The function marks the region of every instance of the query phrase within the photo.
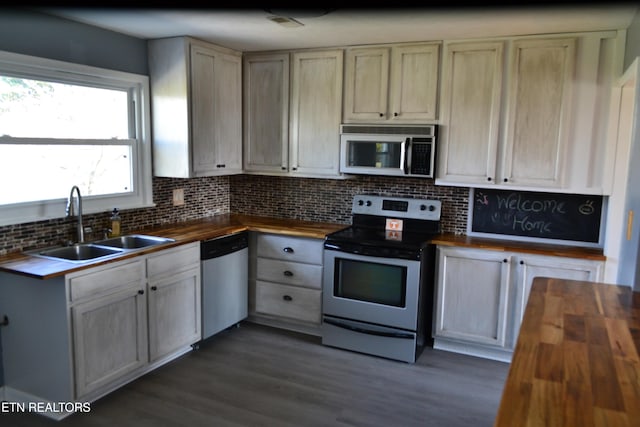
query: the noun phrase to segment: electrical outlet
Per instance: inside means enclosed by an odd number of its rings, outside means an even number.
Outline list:
[[[173,206],[181,206],[185,204],[184,197],[184,189],[180,188],[181,189],[174,189],[173,192]]]

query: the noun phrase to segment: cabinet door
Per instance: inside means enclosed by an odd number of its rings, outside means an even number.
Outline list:
[[[437,176],[437,183],[463,183],[467,184],[480,183],[484,184],[495,182],[495,171],[497,158],[503,73],[503,42],[488,42],[484,43],[451,43],[444,46],[443,78],[441,104],[441,123],[439,135],[439,170]]]
[[[147,321],[146,298],[142,283],[116,294],[76,305],[70,310],[74,341],[75,383],[75,398],[79,399],[86,394],[123,377],[147,364],[148,359],[147,338]]]
[[[194,174],[200,176],[240,173],[242,168],[241,152],[242,148],[241,69],[241,57],[222,53],[194,44],[191,49],[192,145],[192,158]]]
[[[244,118],[245,122],[244,133],[244,168],[246,172],[286,173],[288,169],[288,163],[289,87],[289,54],[257,55],[247,55],[244,59]]]
[[[558,187],[562,185],[564,165],[563,161],[568,142],[571,122],[571,85],[575,71],[575,38],[563,38],[561,39],[545,39],[515,40],[512,45],[509,75],[511,80],[508,91],[508,110],[503,163],[501,178],[502,182],[515,185],[525,185],[543,187]]]
[[[329,51],[299,52],[292,54],[292,81],[290,135],[290,171],[296,175],[333,176],[339,175],[339,127],[341,120],[343,68],[343,50],[331,50]]]
[[[518,277],[516,312],[516,329],[515,338],[524,313],[530,292],[533,278],[538,277],[547,277],[570,280],[591,281],[597,282],[601,280],[602,276],[602,262],[550,256],[537,256],[531,255],[518,257],[517,262],[518,272],[517,279]]]
[[[389,85],[389,48],[357,48],[347,50],[345,60],[344,122],[349,122],[386,120],[388,116],[387,102]]]
[[[505,345],[510,268],[509,270],[510,256],[496,251],[475,250],[455,248],[438,248],[438,288],[437,293],[435,336],[502,347]]]
[[[149,306],[149,355],[152,362],[181,348],[201,340],[201,292],[200,269],[194,268],[170,277],[159,279],[149,280],[148,302]]]
[[[421,45],[400,46],[392,48],[390,87],[391,104],[389,113],[394,121],[424,121],[436,119],[436,106],[438,82],[439,56],[439,44],[419,44]]]

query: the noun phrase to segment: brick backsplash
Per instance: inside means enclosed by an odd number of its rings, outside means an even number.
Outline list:
[[[229,212],[230,207],[229,192],[229,177],[209,177],[189,179],[161,178],[153,178],[153,198],[156,207],[126,210],[120,212],[122,233],[141,230],[161,225],[186,221]],[[62,218],[0,227],[0,255],[27,250],[56,245],[68,240],[76,241],[76,222],[75,218]],[[92,228],[93,233],[86,235],[86,240],[94,240],[102,237],[104,229],[109,226],[110,211],[105,213],[83,215],[84,225]],[[173,189],[184,188],[185,206],[172,206]]]
[[[343,180],[245,175],[186,179],[153,178],[153,196],[156,207],[121,211],[123,233],[142,230],[166,224],[183,222],[229,212],[336,223],[350,224],[352,197],[357,194],[372,194],[407,197],[425,197],[442,200],[442,231],[464,235],[466,228],[469,190],[465,188],[435,186],[430,179],[360,176]],[[75,240],[75,218],[60,218],[50,220],[0,227],[0,255],[60,244],[67,240]],[[94,232],[86,236],[88,240],[99,239],[109,224],[110,212],[83,216],[84,224],[91,227]],[[172,191],[179,188],[184,188],[185,206],[172,206]]]
[[[370,194],[405,197],[421,197],[435,199],[442,201],[441,227],[443,232],[462,234],[466,233],[469,188],[435,186],[432,181],[418,178],[359,176],[343,180],[243,175],[230,176],[231,212],[316,221],[348,224],[351,220],[351,205],[354,194]]]

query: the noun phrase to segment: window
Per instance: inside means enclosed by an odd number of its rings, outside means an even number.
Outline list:
[[[139,75],[0,52],[0,180],[3,189],[0,193],[0,225],[39,220],[64,216],[66,201],[72,186],[77,185],[83,197],[84,212],[90,213],[148,206],[152,205],[150,144],[149,135],[148,77]]]

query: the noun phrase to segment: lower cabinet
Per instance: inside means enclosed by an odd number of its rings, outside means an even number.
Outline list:
[[[78,304],[71,309],[73,335],[75,378],[75,398],[81,398],[89,393],[137,370],[145,366],[148,360],[147,337],[147,311],[146,298],[143,290],[135,288],[121,291],[115,294]]]
[[[498,252],[457,249],[438,249],[438,277],[435,336],[468,342],[489,345],[501,348],[505,346],[508,315],[507,309],[508,305],[510,275],[509,258]]]
[[[168,249],[67,274],[63,277],[41,280],[0,272],[0,312],[9,316],[11,327],[2,332],[2,359],[4,367],[4,397],[11,401],[92,401],[186,352],[201,338],[200,280],[200,258],[199,241]],[[61,413],[44,413],[53,418],[64,417]]]
[[[201,340],[201,283],[199,243],[179,247],[173,251],[165,252],[150,256],[147,260],[148,318],[149,360],[154,362],[178,350]]]
[[[532,255],[515,252],[443,246],[439,246],[437,252],[437,289],[434,325],[434,347],[499,360],[509,361],[514,347],[533,279],[538,276],[577,280],[598,281],[602,278],[603,262],[555,256]]]
[[[323,240],[319,239],[260,233],[252,233],[250,237],[250,319],[256,322],[317,335],[320,335],[322,291],[322,276]]]
[[[119,379],[127,378],[131,373],[144,368],[200,340],[201,335],[200,274],[199,243],[193,243],[162,251],[111,266],[105,266],[68,275],[69,288],[72,289],[71,310],[72,328],[74,339],[75,397],[80,398]],[[90,291],[82,292],[83,286],[91,287]],[[79,294],[77,301],[72,297]]]

